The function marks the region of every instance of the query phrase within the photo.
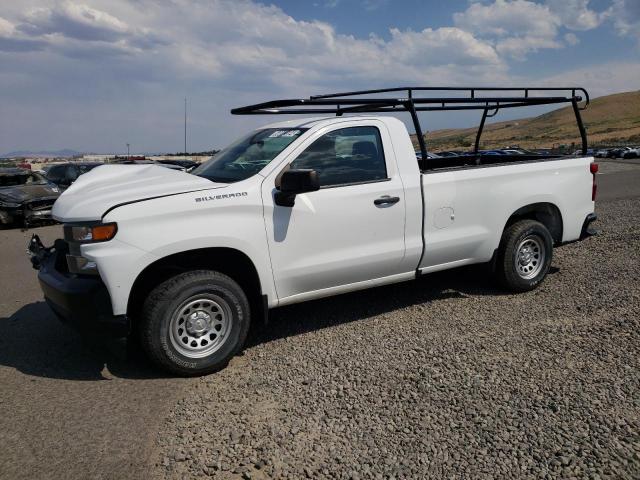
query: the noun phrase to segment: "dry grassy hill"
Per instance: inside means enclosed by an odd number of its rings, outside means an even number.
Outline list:
[[[570,145],[574,142],[580,144],[579,135],[572,108],[568,106],[536,117],[495,123],[486,125],[481,140],[481,149],[498,148],[510,145],[518,145],[524,148],[541,148],[561,144]],[[581,112],[586,127],[590,144],[629,142],[640,143],[640,91],[633,91],[605,96],[593,99],[587,109]],[[429,149],[434,150],[468,148],[474,145],[477,127],[465,129],[448,129],[429,132],[425,135]]]

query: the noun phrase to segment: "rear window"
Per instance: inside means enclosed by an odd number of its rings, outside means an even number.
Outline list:
[[[96,167],[102,165],[100,164],[85,164],[83,165],[77,165],[78,170],[79,168],[80,174],[82,174],[86,173]]]
[[[24,171],[26,172],[12,173],[0,173],[0,186],[13,186],[35,184],[42,184],[47,183],[45,178],[40,175],[34,172]]]

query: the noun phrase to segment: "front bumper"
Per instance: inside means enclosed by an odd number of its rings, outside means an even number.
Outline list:
[[[0,223],[9,224],[17,220],[21,220],[27,223],[52,222],[53,220],[51,212],[51,208],[39,209],[32,209],[28,207],[6,207],[0,206]]]
[[[91,276],[71,274],[66,271],[66,252],[64,248],[65,242],[58,240],[54,248],[45,253],[40,253],[38,262],[33,262],[35,267],[39,268],[38,279],[46,301],[49,306],[60,319],[71,324],[79,330],[103,333],[111,336],[122,337],[128,335],[130,330],[129,319],[124,315],[113,315],[110,297],[107,289],[99,276]]]

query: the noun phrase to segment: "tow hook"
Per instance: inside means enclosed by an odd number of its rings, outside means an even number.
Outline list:
[[[41,240],[37,234],[33,234],[28,244],[27,253],[30,257],[31,262],[34,269],[39,270],[41,266],[43,260],[51,253],[52,247],[47,248],[43,244]]]

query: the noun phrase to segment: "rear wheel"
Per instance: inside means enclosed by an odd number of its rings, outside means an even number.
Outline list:
[[[522,292],[532,290],[542,282],[547,274],[552,260],[553,240],[548,230],[542,223],[532,220],[521,220],[511,225],[505,230],[500,244],[496,266],[496,273],[501,284],[510,290],[517,292]]]
[[[250,310],[246,295],[237,283],[226,275],[213,271],[200,270],[180,274],[162,283],[151,292],[144,303],[141,322],[141,340],[143,348],[154,362],[167,370],[180,375],[187,376],[207,374],[224,368],[228,362],[242,347],[246,338],[250,322]]]

